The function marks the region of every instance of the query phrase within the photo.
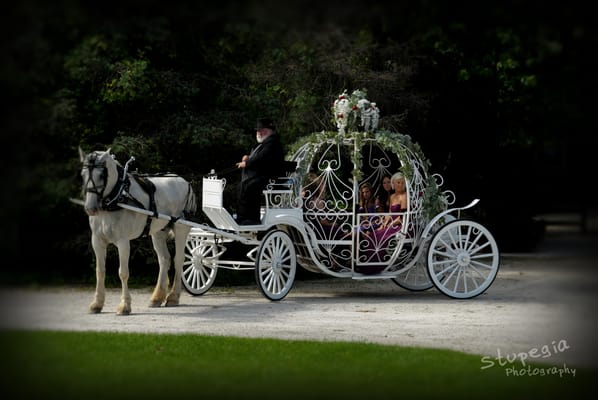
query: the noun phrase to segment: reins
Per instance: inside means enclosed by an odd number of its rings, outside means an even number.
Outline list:
[[[109,194],[104,197],[104,191],[107,184],[108,175],[105,163],[100,164],[96,164],[97,155],[92,153],[87,161],[83,163],[83,167],[89,171],[87,181],[84,185],[84,192],[96,194],[99,198],[102,209],[106,211],[115,211],[121,208],[117,203],[128,202],[145,209],[143,204],[129,193],[131,182],[130,177],[134,178],[141,188],[149,195],[150,199],[149,210],[156,214],[156,207],[154,197],[155,186],[146,178],[169,176],[180,176],[180,175],[168,172],[164,173],[145,174],[137,173],[136,171],[129,173],[129,165],[136,160],[132,155],[123,168],[118,162],[116,165],[118,176],[116,184]],[[188,181],[192,182],[199,176],[204,177],[225,176],[239,170],[236,164],[216,172],[213,168],[208,174],[195,175]],[[93,179],[92,172],[93,169],[102,169],[101,177],[104,181],[102,186],[98,186]],[[91,182],[92,187],[87,187],[89,182]]]
[[[233,164],[232,166],[216,172],[213,168],[208,174],[202,175],[205,177],[224,176],[240,169],[235,165],[237,164]]]

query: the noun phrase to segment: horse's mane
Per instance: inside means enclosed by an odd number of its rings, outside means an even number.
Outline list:
[[[110,153],[110,149],[104,151],[102,150],[96,150],[91,152],[86,155],[86,159],[89,160],[94,155],[96,159],[101,157],[105,154],[107,154],[107,159],[111,159],[117,166],[121,166],[122,168],[122,164],[116,159],[114,154]]]
[[[168,171],[166,172],[152,172],[154,173],[140,172],[135,170],[133,171],[128,171],[132,176],[139,178],[167,177],[180,177],[182,175]],[[93,155],[98,158],[107,153],[107,154],[113,161],[118,167],[124,167],[118,160],[113,153],[110,152],[110,149],[107,150],[97,150],[90,152],[92,153],[87,154],[86,158],[89,159]]]
[[[179,174],[168,172],[147,173],[143,173],[136,171],[125,171],[140,185],[142,189],[148,193],[153,190],[152,188],[153,184],[148,181],[148,178],[171,177],[177,177],[182,178]],[[111,153],[110,148],[104,151],[100,150],[93,151],[86,156],[88,161],[91,157],[100,158],[106,155],[106,162],[110,159],[115,163],[118,168],[124,168],[120,162],[115,157],[115,155]],[[189,182],[189,191],[185,207],[185,211],[191,213],[195,213],[197,209],[195,192],[194,194],[191,184]]]

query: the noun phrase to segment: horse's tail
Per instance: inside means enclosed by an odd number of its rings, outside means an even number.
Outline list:
[[[193,190],[191,183],[188,183],[188,193],[186,199],[185,207],[184,209],[185,213],[192,214],[194,214],[197,210],[197,201],[196,196]]]

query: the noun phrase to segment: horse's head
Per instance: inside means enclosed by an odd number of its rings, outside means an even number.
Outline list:
[[[79,147],[80,160],[82,164],[81,174],[83,182],[83,190],[85,197],[85,210],[89,216],[96,215],[98,211],[102,209],[103,199],[110,193],[117,183],[118,177],[118,163],[110,153],[110,149],[103,151],[96,151],[86,154]]]

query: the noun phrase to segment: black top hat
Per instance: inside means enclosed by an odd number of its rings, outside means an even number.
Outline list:
[[[256,127],[255,130],[258,130],[264,128],[275,130],[275,127],[272,119],[268,118],[258,118],[256,123]]]

